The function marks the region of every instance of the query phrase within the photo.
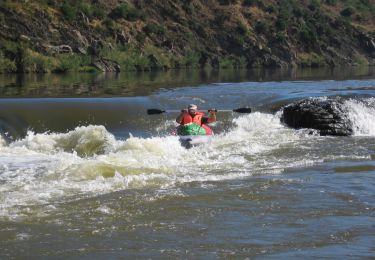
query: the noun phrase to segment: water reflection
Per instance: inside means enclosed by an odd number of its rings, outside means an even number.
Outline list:
[[[86,97],[139,96],[146,96],[157,90],[163,89],[174,88],[181,86],[193,86],[207,83],[224,82],[263,81],[304,80],[317,80],[330,79],[339,80],[359,78],[371,78],[374,74],[375,68],[371,67],[347,67],[343,68],[320,68],[298,69],[293,68],[283,69],[263,69],[241,70],[177,70],[145,72],[124,72],[119,74],[109,73],[90,74],[86,73],[50,74],[34,74],[0,75],[0,97]]]

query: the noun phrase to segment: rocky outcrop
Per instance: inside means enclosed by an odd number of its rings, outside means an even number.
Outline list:
[[[45,48],[46,52],[54,54],[69,53],[69,54],[73,53],[73,49],[68,45],[64,45],[54,46],[48,44],[44,44],[43,47]]]
[[[351,123],[347,118],[344,106],[344,100],[339,97],[325,99],[317,98],[306,99],[283,107],[283,115],[281,119],[283,123],[284,123],[290,127],[298,129],[305,128],[315,129],[319,131],[320,135],[347,136],[352,135],[353,131]]]

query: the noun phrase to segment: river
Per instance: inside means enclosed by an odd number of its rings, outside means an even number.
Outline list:
[[[154,73],[32,75],[0,75],[0,259],[279,259],[324,258],[369,259],[375,257],[375,68],[338,68],[334,69],[225,71],[173,71]],[[354,127],[354,135],[347,137],[318,136],[307,129],[291,129],[280,123],[281,107],[306,97],[322,99],[331,96],[345,96],[349,117]],[[176,113],[163,113],[159,115],[147,115],[146,109],[178,110],[193,102],[201,109],[216,108],[221,111],[251,106],[252,114],[218,111],[218,121],[212,125],[215,135],[208,143],[188,149],[181,146],[177,137],[169,135],[174,130]]]

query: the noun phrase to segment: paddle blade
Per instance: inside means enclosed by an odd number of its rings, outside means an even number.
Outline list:
[[[235,109],[232,111],[239,113],[251,113],[251,108],[244,107],[242,108]]]
[[[164,110],[156,109],[147,109],[147,114],[150,115],[157,114],[161,114],[165,112]]]

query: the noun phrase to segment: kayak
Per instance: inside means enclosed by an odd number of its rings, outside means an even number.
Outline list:
[[[189,148],[207,143],[210,141],[213,135],[189,135],[187,136],[179,136],[179,140],[182,146],[188,149]]]
[[[171,134],[179,136],[179,140],[182,146],[188,149],[189,148],[199,145],[204,144],[210,141],[213,135],[213,131],[206,125],[187,124],[187,125],[177,127],[176,130]]]

